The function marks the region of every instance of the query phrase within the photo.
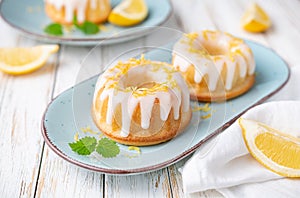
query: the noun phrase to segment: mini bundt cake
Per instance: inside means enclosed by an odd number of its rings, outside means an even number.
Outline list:
[[[75,16],[76,16],[78,23],[82,23],[85,21],[89,21],[95,23],[101,23],[106,21],[111,10],[110,0],[45,0],[45,10],[47,15],[55,22],[62,24],[72,24]]]
[[[189,124],[191,117],[190,98],[188,88],[180,73],[174,70],[171,65],[163,62],[158,62],[147,60],[142,56],[141,59],[131,59],[126,62],[120,62],[104,72],[98,79],[95,90],[92,108],[92,113],[94,121],[100,130],[108,137],[122,144],[139,146],[152,145],[168,141],[180,133]]]
[[[206,31],[199,33],[184,34],[182,38],[174,45],[173,52],[173,66],[180,71],[187,82],[189,86],[191,97],[192,99],[202,101],[222,101],[236,97],[248,91],[253,85],[255,81],[255,62],[253,54],[251,50],[244,41],[229,34],[217,31]]]

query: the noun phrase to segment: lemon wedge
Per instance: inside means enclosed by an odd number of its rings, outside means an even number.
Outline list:
[[[265,12],[258,4],[254,3],[247,8],[243,16],[242,15],[241,23],[242,27],[247,31],[255,33],[266,31],[271,25],[271,22],[269,17]]]
[[[120,26],[130,26],[135,25],[141,22],[147,17],[148,13],[148,8],[144,0],[123,0],[122,2],[113,9],[108,18],[108,21],[113,24]]]
[[[16,75],[24,74],[32,72],[38,69],[44,65],[51,54],[57,52],[60,46],[56,45],[40,45],[38,46],[31,47],[25,48],[0,48],[0,70],[4,72],[9,74]]]
[[[244,140],[249,151],[254,158],[264,166],[270,170],[280,175],[288,177],[300,177],[300,139],[272,128],[262,123],[251,120],[240,118],[239,121],[240,127],[241,125]]]

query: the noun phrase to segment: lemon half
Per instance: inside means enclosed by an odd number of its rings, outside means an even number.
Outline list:
[[[240,127],[241,125],[244,140],[249,151],[254,158],[264,166],[270,170],[280,175],[288,177],[300,177],[300,138],[295,137],[272,128],[270,126],[251,120],[240,118],[239,121]]]
[[[135,25],[141,22],[147,17],[148,13],[148,8],[144,0],[123,0],[122,2],[113,9],[108,18],[108,21],[113,24],[120,26],[130,26]]]
[[[9,74],[16,75],[24,74],[32,72],[38,69],[44,65],[51,54],[57,52],[60,46],[56,45],[40,45],[38,46],[31,47],[25,48],[0,48],[0,70],[4,72]]]

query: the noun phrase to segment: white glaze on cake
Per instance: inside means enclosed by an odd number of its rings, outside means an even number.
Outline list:
[[[165,122],[173,108],[174,119],[178,120],[180,116],[180,109],[184,112],[188,112],[190,107],[190,101],[188,88],[182,76],[169,65],[165,63],[146,60],[142,57],[140,60],[132,59],[125,63],[120,62],[115,66],[107,70],[99,78],[96,85],[93,105],[97,99],[103,101],[108,98],[108,105],[106,117],[105,119],[107,124],[112,124],[115,109],[120,103],[122,110],[122,119],[121,136],[126,137],[129,135],[131,119],[135,109],[140,104],[141,118],[141,126],[144,130],[149,128],[152,110],[156,99],[159,99],[160,111],[160,119]],[[155,82],[155,84],[149,88],[139,87],[145,83],[148,83]],[[98,93],[101,89],[103,91],[98,99],[97,97]],[[101,114],[96,114],[96,119],[100,119]]]
[[[239,75],[243,78],[247,75],[253,75],[255,68],[255,61],[251,50],[243,40],[234,37],[229,34],[220,32],[210,31],[203,31],[201,34],[195,33],[186,34],[174,45],[173,54],[173,65],[179,68],[180,71],[185,72],[189,66],[194,65],[195,69],[194,81],[199,84],[204,76],[208,75],[208,87],[210,91],[214,91],[216,88],[222,70],[225,64],[227,70],[226,74],[225,85],[225,90],[231,90],[235,72],[238,67],[239,69]],[[204,47],[208,45],[215,46],[223,49],[224,53],[215,55],[209,53]]]
[[[61,10],[64,6],[65,10],[65,20],[68,22],[72,22],[74,18],[74,14],[76,13],[77,19],[80,23],[85,21],[85,14],[88,2],[91,4],[89,5],[92,9],[96,9],[97,7],[97,1],[100,1],[98,0],[55,0],[45,0],[45,2],[50,4],[54,6],[57,10]]]

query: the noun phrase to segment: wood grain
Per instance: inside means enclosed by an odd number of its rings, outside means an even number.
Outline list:
[[[0,73],[0,119],[1,133],[0,144],[0,191],[1,197],[32,197],[35,191],[36,181],[39,169],[38,169],[41,157],[43,144],[43,140],[40,133],[40,123],[41,117],[46,106],[50,100],[52,89],[54,76],[56,56],[52,56],[44,67],[33,73],[22,76],[12,76]],[[1,47],[32,46],[38,43],[21,36],[11,29],[1,19],[0,23]]]
[[[138,175],[130,176],[106,176],[105,185],[106,192],[105,193],[105,197],[109,198],[130,197],[134,198],[145,197],[172,197],[171,189],[170,187],[167,170],[163,168],[162,170],[156,171],[150,173]]]
[[[206,197],[222,197],[219,193],[213,190],[191,194],[185,194],[182,187],[182,178],[178,169],[184,165],[186,159],[164,169],[145,174],[130,176],[117,176],[105,175],[80,168],[65,161],[52,152],[44,143],[40,131],[40,121],[45,108],[51,99],[78,82],[98,73],[108,64],[112,61],[121,57],[125,59],[134,54],[123,54],[131,50],[137,53],[141,52],[148,46],[156,46],[163,40],[168,41],[171,37],[165,32],[123,43],[107,46],[101,46],[91,52],[88,59],[82,62],[93,47],[78,47],[62,45],[58,54],[51,57],[45,67],[31,74],[16,77],[0,73],[0,157],[0,191],[1,197],[116,197],[185,197],[189,198]],[[300,11],[300,1],[294,0],[285,1],[275,0],[255,0],[268,13],[272,21],[272,27],[264,33],[255,34],[244,31],[240,26],[240,19],[244,11],[249,4],[249,0],[192,0],[188,1],[176,0],[171,0],[175,12],[168,22],[165,27],[185,32],[198,31],[206,29],[215,29],[228,32],[236,36],[254,41],[269,47],[279,54],[292,68],[300,63]],[[32,46],[40,43],[22,36],[0,19],[0,47]]]
[[[85,196],[90,197],[98,197],[103,195],[103,175],[99,173],[93,172],[80,168],[69,163],[60,158],[56,155],[45,145],[43,157],[41,164],[36,196],[39,197],[65,197],[69,196],[74,197],[81,197]],[[77,48],[65,46],[62,46],[60,56],[57,64],[59,65],[56,72],[55,85],[53,92],[53,97],[54,97],[75,84],[78,72],[80,71],[81,67],[80,61],[84,58],[91,48]]]

